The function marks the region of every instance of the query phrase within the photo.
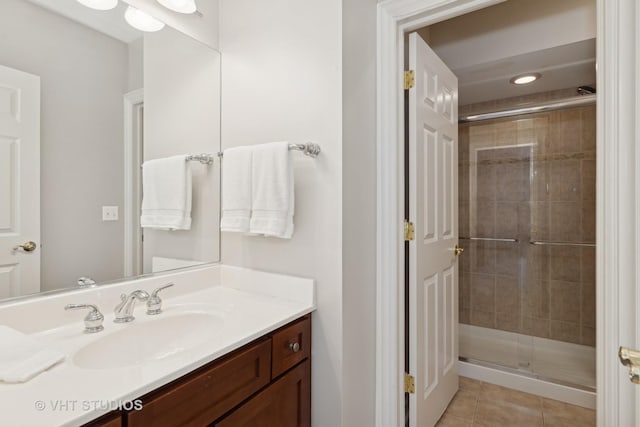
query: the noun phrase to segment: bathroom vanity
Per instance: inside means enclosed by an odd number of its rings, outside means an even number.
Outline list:
[[[310,426],[311,313],[315,308],[315,293],[313,280],[220,265],[210,265],[164,275],[138,279],[108,286],[61,293],[0,304],[0,323],[12,327],[65,354],[65,360],[25,383],[13,384],[0,383],[0,425],[43,426],[221,426]],[[157,315],[147,315],[142,301],[133,309],[134,321],[126,323],[114,323],[114,308],[121,295],[143,290],[149,292],[172,281],[174,286],[163,291],[162,312]],[[84,333],[83,312],[63,310],[64,305],[73,303],[95,304],[104,314],[104,330],[96,333]]]
[[[140,398],[142,410],[115,411],[85,426],[117,427],[126,425],[130,427],[206,425],[225,427],[255,426],[260,425],[286,427],[310,426],[310,364],[311,318],[307,315],[187,375]]]

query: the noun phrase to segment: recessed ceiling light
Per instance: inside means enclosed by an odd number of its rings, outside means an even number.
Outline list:
[[[115,8],[118,4],[118,0],[76,0],[81,4],[92,9],[99,10],[110,10]]]
[[[146,13],[142,11],[131,6],[129,6],[125,13],[125,20],[133,27],[141,31],[148,32],[155,32],[160,30],[164,28],[165,24]]]
[[[537,73],[527,73],[529,74],[525,74],[514,77],[510,80],[510,83],[518,85],[522,85],[531,83],[541,77],[541,74]]]
[[[173,11],[185,14],[191,14],[196,12],[197,8],[195,0],[157,0],[161,5]]]

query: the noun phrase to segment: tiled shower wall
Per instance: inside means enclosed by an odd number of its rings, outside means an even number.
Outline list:
[[[467,249],[461,257],[460,270],[460,322],[480,326],[591,346],[595,345],[595,248],[591,246],[574,246],[566,243],[595,243],[595,105],[532,115],[460,125],[459,133],[459,204],[461,245]],[[465,240],[470,238],[507,239],[507,241]],[[535,245],[531,242],[552,243],[557,245]]]

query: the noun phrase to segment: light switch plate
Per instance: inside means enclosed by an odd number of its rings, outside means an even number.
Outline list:
[[[102,220],[105,221],[116,221],[119,219],[118,210],[118,206],[103,206],[102,209]]]

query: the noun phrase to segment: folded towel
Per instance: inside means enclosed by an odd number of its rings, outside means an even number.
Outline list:
[[[63,360],[66,356],[57,350],[49,348],[30,337],[9,327],[0,325],[0,381],[11,383],[25,382]]]
[[[257,234],[282,238],[291,238],[293,233],[294,197],[294,189],[293,168],[290,160],[288,142],[275,142],[267,144],[253,146],[252,177],[252,212],[250,224],[250,232]]]
[[[186,155],[172,157],[148,161],[143,163],[143,195],[141,219],[141,227],[174,230],[189,230],[191,225],[192,180],[190,162],[186,161]]]
[[[251,193],[252,157],[252,147],[238,147],[228,149],[224,151],[224,163],[222,167],[222,202],[221,231],[232,232],[241,232],[245,233],[249,231],[249,225],[251,210],[252,197]]]

